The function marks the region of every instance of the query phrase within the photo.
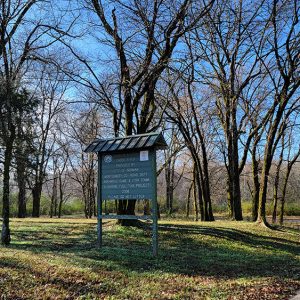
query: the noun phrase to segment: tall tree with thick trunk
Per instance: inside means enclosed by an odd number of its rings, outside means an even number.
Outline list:
[[[240,176],[246,161],[250,144],[256,129],[249,133],[244,143],[240,143],[244,138],[247,119],[246,117],[247,113],[241,109],[244,95],[246,89],[255,82],[261,73],[261,65],[259,58],[253,50],[253,40],[258,48],[257,52],[260,53],[264,34],[264,28],[256,25],[261,13],[263,9],[264,1],[255,6],[251,6],[251,1],[230,1],[224,0],[219,2],[215,6],[206,16],[202,27],[196,28],[191,36],[193,47],[194,56],[197,62],[196,71],[198,75],[198,80],[211,89],[215,96],[215,100],[216,112],[219,118],[219,121],[223,129],[226,146],[224,154],[227,173],[228,177],[227,181],[228,201],[232,219],[237,220],[243,220],[241,205]],[[243,149],[240,147],[244,145]]]
[[[18,41],[17,37],[28,13],[36,1],[32,0],[26,1],[0,1],[0,52],[1,96],[0,108],[1,130],[1,139],[5,149],[4,152],[3,190],[3,222],[1,236],[1,240],[2,244],[8,245],[10,242],[9,215],[10,211],[9,207],[10,187],[10,169],[12,158],[14,144],[16,136],[16,127],[14,115],[15,111],[22,110],[21,104],[25,101],[21,101],[28,97],[24,94],[25,98],[18,92],[19,86],[18,77],[20,72],[31,49],[31,39],[35,32],[30,31],[24,38],[24,42]]]
[[[285,169],[284,176],[281,198],[280,199],[280,208],[279,221],[282,226],[283,222],[285,210],[285,206],[286,198],[288,183],[291,172],[294,165],[298,160],[300,156],[300,146],[298,142],[295,143],[299,145],[297,145],[295,150],[293,150],[293,138],[295,134],[294,129],[293,131],[296,122],[297,122],[299,116],[297,113],[294,121],[290,128],[288,135],[287,148],[287,156],[286,160],[287,164]],[[275,207],[274,206],[274,212],[273,217],[276,213]]]
[[[41,0],[2,0],[0,3],[0,57],[1,103],[1,125],[3,134],[1,138],[5,148],[4,153],[3,192],[3,224],[1,237],[3,244],[9,244],[10,240],[9,231],[9,196],[10,192],[9,187],[10,167],[12,159],[12,153],[16,136],[15,112],[27,108],[21,106],[30,98],[22,89],[24,74],[29,72],[31,65],[27,62],[32,59],[37,60],[41,59],[40,53],[60,38],[64,33],[62,26],[57,31],[59,21],[55,24],[46,24],[46,19],[51,14],[49,10],[47,15],[42,13],[45,12],[48,2]],[[38,8],[40,17],[33,19],[32,15],[37,8],[37,4],[43,2],[44,6]]]
[[[60,115],[64,113],[65,103],[64,98],[69,84],[64,75],[55,67],[46,65],[39,68],[39,78],[37,79],[36,96],[39,100],[39,107],[36,109],[39,116],[36,121],[36,123],[33,142],[35,150],[33,154],[33,161],[32,174],[30,177],[30,186],[33,202],[32,213],[32,217],[40,217],[40,204],[43,186],[46,179],[48,163],[55,150],[55,144],[56,140],[55,135],[55,127]]]
[[[5,147],[4,155],[3,186],[3,193],[2,200],[3,204],[2,213],[3,221],[1,235],[1,243],[5,245],[9,245],[11,241],[9,224],[10,208],[9,200],[10,196],[10,167],[12,159],[13,147],[14,142],[16,135],[16,129],[12,119],[13,110],[11,100],[12,102],[12,95],[14,98],[12,91],[1,91],[0,103],[1,135],[1,139]]]
[[[18,218],[25,218],[27,214],[26,201],[26,195],[27,179],[29,176],[30,171],[32,167],[31,157],[35,150],[33,146],[32,140],[34,139],[33,132],[34,123],[36,119],[35,109],[36,110],[39,102],[32,98],[32,110],[23,110],[14,114],[14,116],[16,123],[16,137],[14,154],[15,170],[16,175],[15,175],[18,188]]]
[[[267,131],[261,177],[259,199],[258,222],[268,226],[269,225],[266,219],[266,207],[268,180],[273,159],[276,148],[286,125],[286,121],[294,113],[298,106],[299,100],[297,93],[300,87],[299,66],[300,68],[299,26],[300,4],[297,0],[283,2],[274,0],[271,7],[269,23],[270,23],[269,36],[267,42],[270,60],[268,64],[267,60],[262,60],[266,69],[269,74],[270,80],[274,87],[273,102],[271,105],[273,108],[273,112],[269,122]]]
[[[100,114],[97,111],[94,106],[93,106],[88,109],[83,111],[79,114],[65,120],[66,125],[62,126],[61,131],[66,135],[68,143],[70,145],[67,151],[72,172],[69,172],[69,176],[76,182],[77,182],[80,188],[80,192],[84,205],[84,213],[86,218],[90,218],[96,215],[96,191],[97,187],[96,184],[97,172],[96,174],[97,156],[92,153],[84,153],[85,146],[103,134],[101,130],[103,125]]]
[[[3,208],[2,212],[3,220],[1,236],[1,240],[2,244],[7,245],[10,243],[10,230],[9,226],[10,206],[10,174],[11,164],[13,157],[15,141],[17,137],[17,121],[16,123],[17,116],[29,114],[31,113],[34,107],[34,103],[25,90],[18,92],[19,91],[4,88],[0,90],[0,139],[5,148],[4,154],[3,187],[3,195],[2,199],[3,203]]]
[[[186,146],[189,151],[194,163],[194,190],[198,198],[199,209],[202,222],[203,221],[213,221],[214,219],[212,209],[209,172],[209,160],[208,145],[212,135],[206,131],[206,135],[204,135],[204,129],[209,121],[200,113],[206,110],[205,106],[207,103],[201,98],[196,98],[197,92],[193,93],[192,90],[195,90],[193,75],[189,74],[186,79],[184,74],[179,73],[179,75],[172,74],[167,81],[167,85],[170,91],[170,96],[165,97],[162,92],[161,97],[162,103],[167,106],[166,112],[165,112],[169,120],[177,126],[184,139]],[[186,94],[181,92],[184,88],[185,84],[187,90]],[[173,81],[177,75],[178,80]],[[193,69],[192,65],[189,69]]]
[[[87,67],[96,84],[84,80],[84,84],[90,86],[100,99],[100,103],[109,109],[113,115],[113,126],[116,137],[120,134],[129,135],[149,132],[158,129],[158,123],[154,118],[157,111],[155,100],[155,90],[158,82],[169,63],[175,48],[183,34],[192,29],[198,22],[211,8],[214,0],[206,1],[181,0],[176,2],[156,0],[152,1],[120,1],[116,0],[109,4],[104,5],[101,0],[88,0],[87,7],[93,14],[93,19],[97,29],[100,25],[105,29],[105,35],[101,34],[101,39],[106,39],[107,43],[112,46],[116,55],[114,63],[117,67],[116,76],[119,80],[116,84],[117,90],[114,98],[107,97],[107,91],[102,81],[86,60],[82,59],[73,50],[72,52]],[[119,201],[118,214],[134,214],[135,200],[125,201]]]

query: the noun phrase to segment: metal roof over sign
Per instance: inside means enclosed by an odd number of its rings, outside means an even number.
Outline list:
[[[88,153],[90,152],[97,153],[114,152],[134,150],[141,149],[151,149],[155,148],[156,150],[163,149],[167,149],[167,144],[162,134],[155,132],[153,133],[141,134],[137,135],[122,137],[113,138],[107,139],[96,139],[86,148],[84,152]]]

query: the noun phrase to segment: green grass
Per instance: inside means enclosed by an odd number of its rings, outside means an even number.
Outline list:
[[[208,223],[167,220],[161,221],[159,225],[159,258],[153,258],[151,254],[151,230],[119,227],[112,222],[104,223],[104,247],[100,250],[95,247],[96,241],[95,220],[71,219],[52,220],[48,219],[31,219],[21,220],[13,219],[11,223],[12,231],[12,244],[8,248],[0,247],[0,299],[288,299],[300,286],[300,253],[299,232],[285,229],[273,231],[248,222],[239,222],[219,221]]]

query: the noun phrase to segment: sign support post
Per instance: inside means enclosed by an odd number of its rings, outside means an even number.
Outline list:
[[[156,152],[154,152],[153,167],[154,170],[153,175],[153,190],[152,209],[152,238],[153,256],[155,256],[155,258],[158,254],[158,210],[157,197],[157,193],[156,166]]]
[[[102,246],[102,193],[101,188],[102,190],[101,183],[101,170],[102,158],[100,153],[98,153],[98,191],[97,200],[98,198],[97,204],[98,208],[97,219],[97,231],[98,247],[101,248]]]

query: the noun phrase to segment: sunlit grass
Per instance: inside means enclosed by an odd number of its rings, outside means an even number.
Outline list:
[[[104,226],[103,249],[96,249],[96,220],[76,219],[40,219],[12,220],[12,245],[8,248],[0,247],[0,295],[7,299],[218,299],[287,299],[300,285],[300,253],[299,232],[290,230],[273,231],[249,222],[237,222],[221,221],[206,223],[187,221],[165,220],[159,222],[159,258],[153,258],[151,252],[151,227],[144,229],[119,227],[113,222],[106,222]]]

